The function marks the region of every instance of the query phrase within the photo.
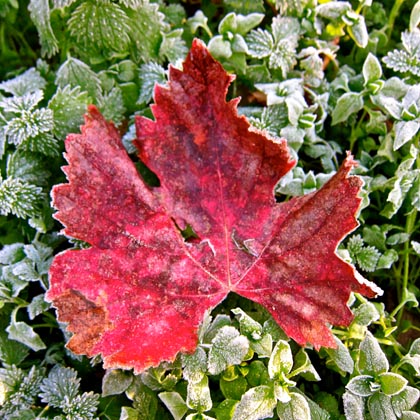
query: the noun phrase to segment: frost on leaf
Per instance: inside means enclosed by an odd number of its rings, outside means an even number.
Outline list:
[[[139,372],[164,360],[173,360],[178,352],[195,352],[198,329],[206,312],[221,302],[229,292],[234,292],[264,305],[287,334],[302,345],[309,343],[318,349],[322,346],[336,347],[328,325],[349,325],[353,316],[346,304],[351,290],[372,297],[379,291],[374,285],[366,282],[353,268],[335,254],[336,247],[346,234],[357,226],[355,215],[359,206],[360,178],[348,175],[355,162],[348,156],[337,174],[319,191],[280,204],[276,203],[273,193],[276,182],[293,167],[285,140],[272,138],[250,126],[247,119],[237,115],[238,98],[226,103],[225,96],[232,79],[212,57],[200,41],[195,41],[181,71],[171,67],[168,85],[155,87],[154,121],[141,117],[137,119],[137,144],[140,158],[160,179],[160,187],[150,187],[145,184],[124,149],[118,131],[100,115],[95,107],[90,107],[82,133],[69,135],[66,141],[66,157],[69,164],[64,169],[69,182],[55,187],[52,194],[57,217],[65,226],[64,234],[89,243],[92,247],[81,250],[68,250],[56,256],[50,270],[51,286],[47,297],[57,307],[60,320],[68,323],[68,330],[74,333],[68,345],[75,352],[89,355],[102,354],[106,368],[132,368]],[[196,235],[185,241],[180,231],[190,227]]]

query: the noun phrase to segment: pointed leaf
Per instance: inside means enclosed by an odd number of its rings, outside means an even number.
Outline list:
[[[92,248],[66,251],[56,256],[50,271],[51,286],[47,298],[58,308],[60,320],[69,324],[68,330],[75,332],[68,345],[75,352],[91,355],[102,353],[106,367],[134,368],[138,372],[166,360],[173,360],[178,352],[193,352],[197,344],[198,328],[208,310],[220,303],[232,291],[264,305],[283,329],[300,344],[312,343],[317,349],[321,346],[336,346],[327,324],[348,325],[353,317],[347,303],[351,290],[371,297],[380,291],[335,254],[338,243],[357,226],[355,215],[359,207],[361,180],[348,174],[355,164],[349,155],[335,176],[319,191],[279,204],[274,200],[273,192],[278,180],[293,167],[285,141],[272,138],[250,126],[247,120],[237,114],[237,99],[226,102],[225,95],[232,79],[212,57],[202,43],[196,39],[181,71],[171,67],[169,85],[155,87],[154,121],[141,117],[137,119],[139,157],[159,177],[160,187],[146,186],[123,146],[118,131],[91,106],[81,135],[70,135],[66,141],[66,157],[69,164],[64,169],[70,183],[55,186],[52,194],[57,217],[66,227],[63,233],[89,243]],[[186,241],[180,231],[189,228],[195,233]]]

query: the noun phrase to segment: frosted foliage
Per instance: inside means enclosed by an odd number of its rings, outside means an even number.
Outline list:
[[[365,420],[364,413],[364,402],[363,398],[355,395],[349,392],[345,392],[343,396],[343,400],[344,412],[347,420]]]
[[[34,215],[36,212],[42,190],[41,188],[25,183],[20,180],[11,178],[10,177],[0,184],[0,214],[5,215],[10,213],[14,214],[18,217],[23,218]]]
[[[18,145],[29,138],[38,136],[39,134],[46,133],[52,130],[54,125],[54,118],[53,113],[51,110],[43,108],[44,109],[37,109],[33,111],[25,111],[18,117],[14,118],[8,122],[5,129],[5,133],[9,142]]]
[[[389,367],[389,363],[378,342],[369,331],[366,336],[360,345],[360,354],[358,364],[359,371],[363,374],[376,376],[375,375],[388,371]]]
[[[0,90],[5,92],[10,93],[16,96],[22,96],[28,93],[31,93],[45,88],[46,82],[35,68],[31,68],[20,75],[12,79],[0,83]]]
[[[5,112],[19,114],[32,110],[43,98],[43,92],[40,90],[36,90],[33,92],[28,92],[20,96],[15,96],[7,98],[3,98],[0,102],[0,107],[4,109]]]
[[[212,346],[209,353],[208,364],[208,369],[211,374],[219,374],[229,366],[231,365],[240,364],[247,353],[249,348],[248,340],[243,336],[233,327],[229,326],[226,326],[221,329],[212,341]]]
[[[195,383],[200,382],[204,375],[207,369],[207,356],[205,351],[200,347],[198,347],[195,353],[191,355],[183,355],[182,359],[184,368],[183,371],[183,377],[187,380]]]
[[[256,420],[270,418],[273,416],[273,411],[276,405],[276,401],[272,392],[271,387],[265,386],[259,386],[250,389],[243,395],[235,410],[233,418],[236,420]]]

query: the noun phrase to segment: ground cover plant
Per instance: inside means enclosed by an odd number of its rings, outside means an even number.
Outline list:
[[[1,0],[0,4],[0,245],[0,363],[0,417],[8,419],[375,419],[418,419],[420,348],[418,310],[420,266],[419,210],[420,206],[420,55],[420,3],[415,1],[204,1],[200,2],[162,1]]]

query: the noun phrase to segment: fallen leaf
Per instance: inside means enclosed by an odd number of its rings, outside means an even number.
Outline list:
[[[206,311],[216,306],[232,291],[263,305],[288,335],[302,345],[311,344],[316,348],[336,346],[328,325],[349,325],[353,316],[346,303],[352,291],[372,298],[381,290],[364,279],[334,252],[344,236],[357,227],[355,216],[361,201],[358,195],[363,181],[349,173],[355,163],[349,154],[335,176],[318,192],[277,204],[273,193],[276,182],[293,167],[285,140],[273,138],[250,126],[246,118],[237,114],[237,99],[226,102],[226,93],[233,76],[228,75],[200,41],[195,40],[181,71],[171,67],[168,85],[155,87],[154,121],[141,117],[136,120],[139,157],[159,177],[160,187],[150,187],[145,184],[123,146],[118,132],[112,123],[106,121],[95,107],[91,106],[81,133],[69,135],[66,140],[66,173],[69,183],[55,186],[52,193],[57,219],[63,223],[65,235],[90,243],[91,248],[65,251],[56,256],[50,270],[50,288],[46,296],[58,310],[59,319],[68,323],[68,330],[74,333],[67,346],[74,352],[91,356],[101,353],[106,368],[133,368],[137,372],[175,358],[179,352],[193,352],[198,344],[197,331]],[[188,241],[183,238],[182,231],[189,228],[195,233]]]

